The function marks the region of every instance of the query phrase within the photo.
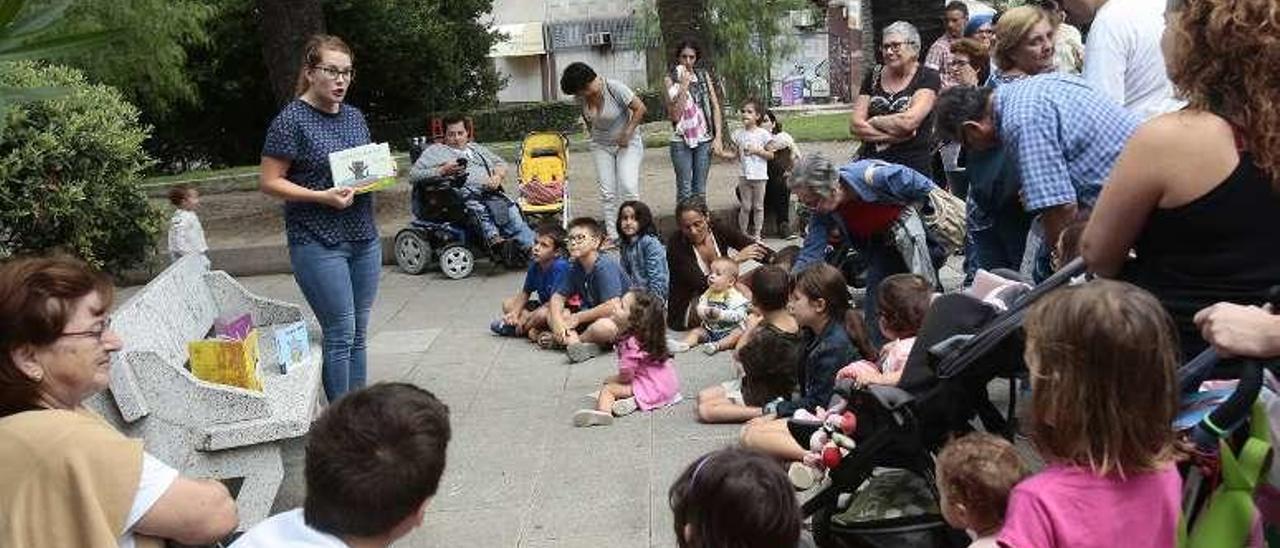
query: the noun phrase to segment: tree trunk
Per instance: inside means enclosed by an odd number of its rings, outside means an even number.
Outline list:
[[[259,16],[259,30],[263,42],[262,52],[276,105],[282,105],[295,98],[295,87],[304,44],[310,35],[323,33],[325,28],[321,0],[256,0]]]

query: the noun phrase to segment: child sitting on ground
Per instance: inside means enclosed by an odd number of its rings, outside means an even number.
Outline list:
[[[847,365],[837,373],[837,379],[853,379],[856,386],[864,386],[872,384],[896,385],[900,379],[918,332],[923,323],[932,298],[932,285],[923,277],[916,274],[903,273],[889,276],[882,281],[877,292],[877,311],[880,331],[891,340],[880,349],[878,364],[864,359]]]
[[[796,374],[804,349],[800,326],[786,309],[790,274],[782,268],[771,265],[758,268],[753,278],[752,305],[760,316],[757,324],[746,331],[735,354],[742,366],[743,374],[742,378],[715,385],[702,390],[698,395],[697,414],[700,421],[708,423],[741,423],[761,415],[761,408],[770,401],[791,396],[796,386]]]
[[[711,263],[708,278],[709,287],[700,298],[696,308],[697,314],[703,321],[702,325],[695,327],[681,340],[674,340],[667,342],[674,352],[684,352],[697,345],[708,355],[712,355],[722,350],[734,348],[744,329],[746,318],[749,312],[750,302],[737,288],[739,270],[737,262],[727,257],[718,257]]]
[[[725,547],[748,548],[789,548],[801,545],[803,516],[796,498],[776,462],[763,454],[739,448],[726,448],[706,454],[686,467],[670,488],[668,496],[674,519],[674,528],[680,548],[706,548]]]
[[[168,236],[169,251],[172,260],[176,261],[184,256],[192,254],[204,254],[208,248],[201,222],[195,211],[199,205],[199,191],[193,187],[186,185],[179,185],[170,189],[168,197],[171,204],[176,208],[171,218]]]
[[[643,289],[634,289],[625,294],[611,319],[621,332],[616,348],[618,359],[618,373],[606,379],[598,395],[595,409],[581,409],[574,414],[573,424],[580,427],[612,424],[614,416],[624,416],[638,409],[646,411],[678,403],[681,398],[674,362],[666,347],[665,332],[665,305],[659,297]]]
[[[815,412],[819,406],[828,404],[833,394],[836,374],[840,367],[859,358],[841,321],[849,307],[849,294],[845,279],[835,267],[821,263],[809,267],[799,273],[794,280],[787,308],[800,326],[806,330],[805,356],[798,371],[798,394],[788,398],[779,398],[766,404],[762,410],[763,416],[748,422],[741,432],[741,441],[744,446],[756,449],[786,461],[801,461],[807,453],[812,435],[819,427],[789,422],[788,418],[800,410]]]
[[[1171,317],[1154,297],[1137,287],[1118,281],[1098,280],[1053,291],[1031,306],[1025,319],[1026,359],[1032,385],[1029,435],[1047,467],[1019,483],[1010,494],[1006,519],[997,539],[1001,545],[1013,548],[1097,547],[1175,547],[1181,510],[1181,480],[1175,465],[1175,434],[1172,424],[1178,405],[1176,372],[1180,349]]]
[[[549,336],[555,344],[564,346],[570,362],[581,362],[603,353],[603,346],[612,344],[618,335],[618,330],[611,317],[628,285],[628,279],[614,256],[599,253],[603,230],[598,221],[588,217],[579,217],[570,222],[566,242],[571,262],[570,269],[552,296],[548,311]],[[565,301],[575,295],[579,296],[581,303],[578,312],[570,312]],[[543,345],[548,342],[540,339],[538,344]]]
[[[994,548],[998,546],[995,537],[1004,521],[1009,493],[1029,472],[1012,444],[1004,438],[986,432],[974,432],[954,440],[947,444],[938,456],[936,464],[936,485],[940,497],[939,504],[944,518],[952,527],[965,530],[973,540],[968,548]]]
[[[619,208],[616,228],[619,235],[621,263],[633,286],[645,289],[658,296],[665,301],[668,297],[670,279],[665,247],[658,237],[652,214],[648,206],[641,201],[625,201]]]
[[[503,316],[491,324],[490,328],[496,334],[502,336],[527,336],[535,342],[548,323],[547,316],[552,293],[569,271],[569,261],[562,256],[564,248],[564,230],[558,225],[548,222],[537,229],[535,241],[531,251],[533,261],[528,270],[521,291],[502,302]]]

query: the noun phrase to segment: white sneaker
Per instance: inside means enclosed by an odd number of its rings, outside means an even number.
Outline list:
[[[573,416],[573,423],[575,427],[604,426],[611,425],[614,421],[612,414],[592,409],[583,409],[576,412]]]
[[[706,355],[710,356],[714,355],[719,352],[719,350],[716,343],[710,342],[699,345],[699,347]]]
[[[620,417],[625,416],[637,411],[638,407],[637,400],[633,397],[619,399],[614,401],[611,407],[612,414],[616,417]]]
[[[599,398],[600,391],[597,391],[589,393],[583,395],[584,401],[597,402]]]
[[[793,462],[789,467],[788,472],[788,476],[795,488],[802,491],[810,489],[816,485],[825,477],[823,472],[802,462]]]
[[[667,342],[668,350],[673,353],[682,353],[690,350],[690,346],[682,341],[668,337]]]

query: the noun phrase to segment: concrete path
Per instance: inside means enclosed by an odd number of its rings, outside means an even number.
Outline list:
[[[729,354],[708,357],[696,351],[676,358],[685,402],[662,411],[629,415],[609,427],[575,428],[570,423],[572,412],[590,404],[584,397],[617,368],[610,355],[571,366],[561,352],[542,351],[522,340],[494,337],[486,329],[502,298],[518,288],[523,274],[515,272],[450,281],[435,273],[415,277],[385,269],[370,325],[370,381],[406,381],[433,392],[450,407],[454,434],[440,491],[431,505],[424,525],[397,546],[574,547],[675,547],[666,490],[684,466],[703,453],[735,442],[738,426],[707,426],[695,422],[692,402],[700,388],[730,378]],[[290,275],[272,275],[240,279],[253,292],[306,305]],[[301,443],[289,450],[286,486],[278,502],[277,511],[302,503]]]

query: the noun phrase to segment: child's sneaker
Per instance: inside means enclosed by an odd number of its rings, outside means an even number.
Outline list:
[[[719,350],[717,344],[712,342],[707,342],[698,346],[706,355],[711,356],[716,354]]]
[[[617,417],[620,417],[628,415],[634,412],[639,408],[636,400],[633,396],[628,398],[619,399],[614,401],[611,407],[612,414]]]
[[[612,414],[594,409],[583,409],[576,412],[573,416],[573,423],[575,427],[604,426],[611,425],[614,419]]]
[[[823,479],[824,475],[822,471],[814,467],[808,465],[802,462],[793,462],[789,467],[788,472],[788,476],[795,488],[802,491],[810,489],[819,483]]]
[[[682,341],[672,338],[667,338],[667,344],[668,350],[673,353],[682,353],[690,350],[690,346]]]
[[[516,335],[516,328],[514,325],[508,324],[502,319],[496,319],[490,325],[490,330],[496,335],[506,337],[512,337]]]
[[[601,354],[603,350],[600,346],[594,343],[585,343],[579,342],[567,346],[566,353],[571,363],[577,363],[591,359]]]

